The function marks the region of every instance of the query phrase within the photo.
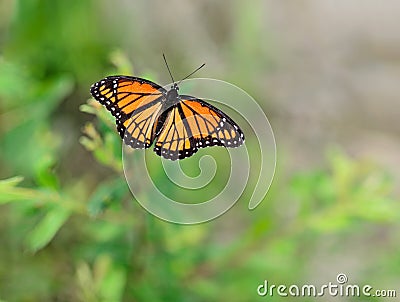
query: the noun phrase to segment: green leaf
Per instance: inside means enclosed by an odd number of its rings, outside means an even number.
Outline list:
[[[119,203],[127,192],[127,184],[123,179],[119,178],[118,179],[108,182],[99,185],[91,197],[88,206],[88,210],[91,216],[96,216],[101,213],[113,203]]]
[[[16,186],[23,181],[24,178],[21,176],[16,176],[14,177],[2,180],[0,180],[0,192],[2,192],[2,191]]]
[[[23,181],[23,177],[18,176],[3,180],[0,180],[0,204],[4,204],[15,201],[31,199],[33,198],[33,196],[29,190],[22,188],[17,187],[17,185],[21,183]]]
[[[109,255],[102,255],[97,258],[94,269],[94,277],[97,282],[97,290],[104,301],[120,301],[122,297],[126,281],[126,272],[122,266],[118,265],[113,261]]]
[[[26,242],[27,245],[30,250],[35,252],[35,251],[39,250],[48,244],[54,237],[59,230],[64,224],[70,216],[70,211],[58,205],[50,209],[49,209],[44,218],[37,224],[29,235]]]

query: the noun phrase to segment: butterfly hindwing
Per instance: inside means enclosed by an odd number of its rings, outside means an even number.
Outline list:
[[[126,144],[132,147],[137,149],[141,149],[150,147],[154,139],[155,135],[155,131],[154,126],[158,122],[159,114],[162,108],[162,103],[159,101],[144,109],[140,110],[142,107],[138,109],[128,118],[123,120],[117,121],[117,128],[121,136]]]
[[[116,118],[117,128],[120,135],[124,142],[134,148],[148,148],[154,139],[154,133],[153,124],[156,123],[162,104],[161,100],[165,97],[166,92],[164,88],[150,81],[141,78],[125,76],[110,76],[92,85],[91,90],[93,97],[106,107]]]
[[[184,158],[184,155],[187,151],[189,156],[196,152],[193,148],[187,128],[184,124],[181,116],[179,112],[178,106],[174,106],[170,108],[166,115],[160,132],[157,138],[154,148],[156,154],[165,158],[173,160]]]

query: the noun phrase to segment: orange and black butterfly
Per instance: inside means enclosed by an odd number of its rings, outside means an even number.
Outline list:
[[[191,156],[201,148],[212,146],[237,147],[244,143],[244,134],[236,123],[228,116],[217,108],[202,100],[191,96],[178,94],[179,87],[175,82],[168,91],[159,85],[143,78],[127,76],[109,76],[91,85],[91,93],[95,99],[105,106],[115,117],[118,131],[125,143],[135,149],[149,148],[155,140],[154,150],[156,154],[170,160],[184,159]]]

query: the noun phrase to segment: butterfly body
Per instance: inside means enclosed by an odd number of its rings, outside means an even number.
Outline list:
[[[175,82],[169,90],[167,90],[155,83],[141,78],[126,76],[111,76],[92,84],[91,93],[95,99],[105,106],[116,118],[117,130],[126,144],[136,149],[149,148],[154,142],[154,150],[158,155],[171,160],[183,159],[192,155],[202,148],[212,146],[237,147],[244,143],[244,135],[240,128],[229,116],[210,104],[200,99],[186,95],[180,95],[178,86]]]

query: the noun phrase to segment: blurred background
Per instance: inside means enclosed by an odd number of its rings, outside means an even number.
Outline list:
[[[399,35],[400,4],[397,0],[376,1],[372,0],[224,1],[187,1],[1,0],[0,8],[0,301],[235,301],[282,300],[279,296],[259,297],[255,289],[266,279],[273,284],[335,283],[337,273],[347,273],[350,284],[369,284],[376,289],[400,289],[400,206],[399,202],[400,158],[400,101],[400,42]],[[89,88],[92,83],[110,74],[132,74],[165,84],[170,80],[160,55],[165,52],[176,78],[182,77],[202,63],[208,63],[197,76],[220,79],[238,85],[255,98],[268,116],[275,133],[278,150],[277,172],[272,187],[265,199],[254,211],[247,211],[248,199],[243,198],[226,214],[211,222],[193,226],[182,226],[163,222],[144,211],[133,199],[124,180],[121,165],[121,143],[112,118],[103,108],[90,100]],[[352,301],[356,298],[324,296],[321,301]],[[222,177],[210,184],[209,192],[217,192]],[[180,196],[176,188],[166,188],[170,195]],[[382,301],[377,296],[369,301]],[[197,174],[188,166],[188,173]],[[298,301],[315,300],[307,297]]]

